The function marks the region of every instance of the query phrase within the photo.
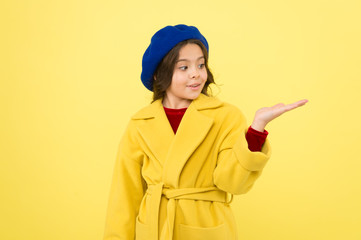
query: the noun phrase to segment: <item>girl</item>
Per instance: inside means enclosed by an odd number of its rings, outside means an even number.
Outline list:
[[[120,144],[113,177],[106,221],[104,240],[166,240],[214,240],[218,239],[233,240],[238,239],[235,221],[229,204],[233,195],[247,193],[261,173],[270,156],[270,148],[267,138],[267,131],[263,129],[272,120],[285,112],[305,104],[308,100],[302,100],[289,105],[280,104],[258,110],[251,126],[247,128],[245,117],[235,106],[221,101],[208,93],[208,86],[215,82],[208,66],[208,42],[195,26],[177,25],[163,28],[156,32],[143,56],[141,79],[145,87],[154,93],[152,103],[139,111],[131,118]]]

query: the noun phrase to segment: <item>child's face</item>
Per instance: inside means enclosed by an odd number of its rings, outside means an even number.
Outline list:
[[[171,107],[188,107],[191,101],[197,98],[201,92],[207,79],[207,72],[205,64],[205,59],[202,51],[200,47],[196,44],[191,43],[186,45],[180,49],[179,57],[175,65],[171,84],[166,91],[166,99]]]

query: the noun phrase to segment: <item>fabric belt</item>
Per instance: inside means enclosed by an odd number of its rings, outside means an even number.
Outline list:
[[[180,199],[198,200],[207,201],[212,201],[228,203],[232,202],[232,194],[230,200],[227,200],[227,193],[215,187],[201,188],[193,188],[171,189],[164,187],[164,183],[161,183],[153,185],[148,185],[147,193],[151,196],[151,206],[149,222],[151,239],[158,240],[159,238],[158,233],[159,229],[159,214],[162,195],[168,199],[167,210],[167,218],[166,223],[168,226],[168,233],[169,239],[172,239],[173,233],[175,216],[176,206],[176,201]]]

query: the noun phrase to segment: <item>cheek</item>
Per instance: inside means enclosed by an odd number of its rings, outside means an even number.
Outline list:
[[[202,77],[206,82],[208,75],[206,70],[205,70],[203,71],[202,72]]]
[[[183,79],[178,76],[180,75],[173,75],[172,81],[170,87],[171,88],[174,90],[175,90],[179,89],[183,84],[184,86],[184,81],[181,80]]]

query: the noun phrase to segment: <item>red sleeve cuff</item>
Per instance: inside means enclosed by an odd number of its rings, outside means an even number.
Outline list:
[[[268,134],[268,133],[265,129],[264,132],[261,132],[254,129],[250,126],[246,134],[246,139],[248,143],[248,146],[249,150],[254,152],[257,151],[261,151],[263,145],[265,141]]]
[[[248,129],[248,131],[253,132],[251,133],[256,134],[260,136],[264,136],[266,138],[268,134],[268,131],[264,129],[264,132],[261,132],[254,129],[250,126]]]

